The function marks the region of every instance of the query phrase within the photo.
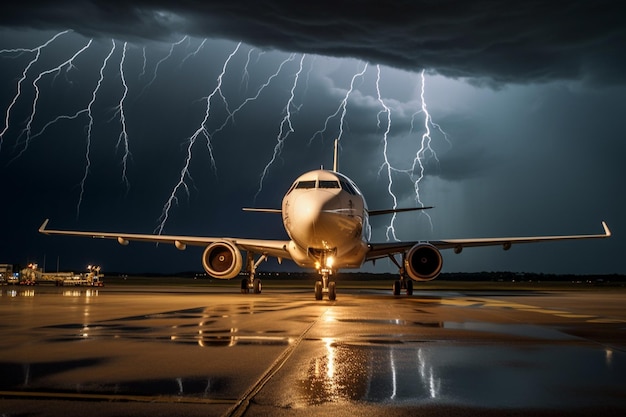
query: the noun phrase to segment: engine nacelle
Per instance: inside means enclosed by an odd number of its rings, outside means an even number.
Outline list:
[[[405,256],[404,265],[409,277],[415,281],[429,281],[437,277],[442,269],[443,259],[439,250],[434,245],[423,243],[414,245]]]
[[[202,263],[205,270],[208,274],[215,278],[222,279],[231,279],[238,275],[242,268],[243,262],[240,250],[232,243],[228,241],[218,241],[209,245],[205,250],[202,257]]]

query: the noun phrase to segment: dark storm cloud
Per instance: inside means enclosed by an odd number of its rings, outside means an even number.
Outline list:
[[[270,0],[249,2],[225,1],[82,1],[60,0],[55,2],[41,1],[22,1],[3,6],[0,23],[5,26],[47,29],[73,29],[89,36],[99,35],[111,37],[165,39],[176,33],[239,40],[260,47],[344,57],[348,56],[410,70],[429,68],[449,77],[467,77],[479,82],[494,83],[544,82],[559,79],[581,79],[604,83],[623,83],[626,79],[626,64],[624,58],[626,35],[621,3],[616,1],[582,1],[560,2],[536,1],[519,2],[469,1],[327,1],[301,2]]]

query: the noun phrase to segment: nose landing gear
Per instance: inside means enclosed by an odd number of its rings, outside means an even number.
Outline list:
[[[324,294],[328,294],[328,300],[332,301],[336,300],[336,282],[329,282],[329,276],[331,272],[328,268],[320,270],[322,281],[316,281],[315,286],[315,300],[322,300],[324,295]]]

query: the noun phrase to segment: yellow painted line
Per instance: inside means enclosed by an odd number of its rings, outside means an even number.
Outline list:
[[[569,311],[555,310],[546,309],[540,308],[539,308],[532,310],[532,311],[545,314],[559,315],[560,314],[567,314],[571,313]]]
[[[489,300],[484,300],[484,305],[487,307],[509,308],[516,309],[535,309],[538,308],[534,306],[508,302],[503,301]]]
[[[556,314],[557,316],[567,318],[595,318],[598,316],[581,314],[575,314],[569,313],[567,314]]]
[[[440,304],[456,306],[464,307],[480,305],[484,305],[484,303],[473,300],[452,299],[454,300],[443,300]]]
[[[594,315],[581,314],[577,314],[562,310],[548,309],[536,306],[522,304],[490,299],[482,299],[473,298],[469,299],[452,299],[430,300],[420,300],[420,302],[424,302],[436,304],[463,307],[481,306],[487,308],[507,308],[522,311],[553,315],[559,317],[575,319],[588,319],[587,322],[592,323],[602,323],[606,324],[615,323],[626,323],[626,320],[606,318],[602,318]]]
[[[626,321],[624,320],[619,319],[601,318],[597,318],[599,319],[588,320],[588,322],[593,323],[601,323],[605,324],[618,323],[625,323]]]

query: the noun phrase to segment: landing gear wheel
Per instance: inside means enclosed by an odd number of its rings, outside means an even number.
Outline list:
[[[249,292],[248,283],[248,279],[243,279],[241,282],[241,293],[244,294],[248,294]]]
[[[320,281],[316,281],[315,286],[315,299],[318,300],[322,300],[323,295],[322,288],[322,282]]]
[[[253,282],[253,290],[255,294],[260,294],[262,291],[262,287],[261,280],[259,279],[255,279]]]
[[[406,294],[409,296],[413,295],[413,281],[409,280],[407,280],[406,283]]]
[[[402,288],[401,282],[400,280],[396,280],[393,285],[393,295],[395,296],[399,296],[401,292],[401,286]]]
[[[330,301],[335,301],[336,299],[336,283],[334,282],[330,282],[328,288],[328,297]]]

